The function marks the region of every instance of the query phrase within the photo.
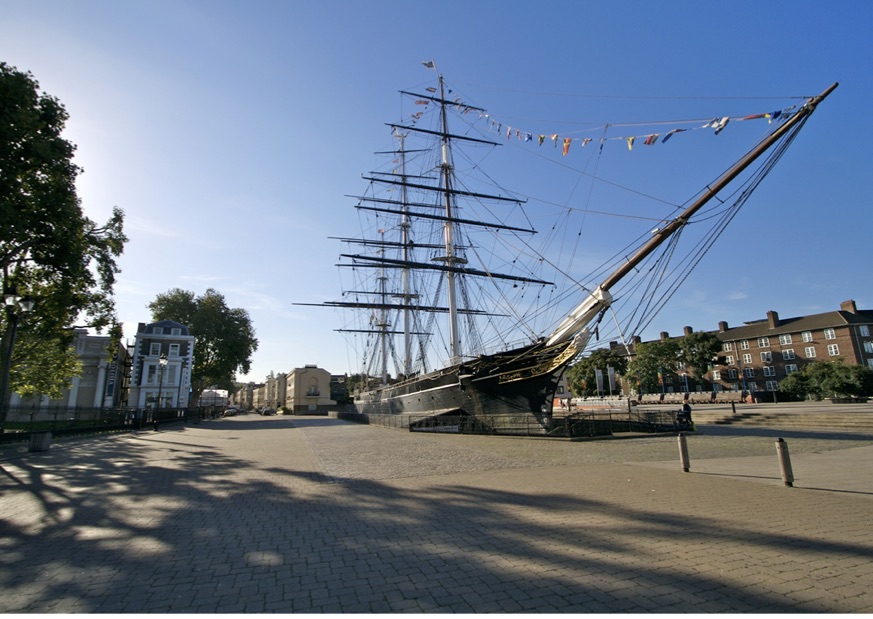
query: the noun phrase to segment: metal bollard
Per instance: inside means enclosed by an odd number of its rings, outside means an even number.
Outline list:
[[[790,458],[788,447],[787,443],[782,438],[778,438],[775,444],[776,446],[781,472],[782,479],[786,486],[793,487],[794,478]]]
[[[680,459],[682,467],[684,472],[690,472],[690,461],[687,444],[687,439],[681,432],[678,436],[678,442],[680,454]]]

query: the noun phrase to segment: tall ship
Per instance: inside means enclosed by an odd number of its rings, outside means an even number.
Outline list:
[[[838,84],[778,111],[692,123],[692,127],[719,134],[729,122],[755,119],[766,128],[749,149],[685,203],[667,206],[668,215],[639,217],[625,212],[621,223],[631,220],[644,229],[628,242],[618,237],[628,226],[612,225],[582,243],[572,216],[591,219],[603,213],[590,200],[595,191],[578,192],[563,203],[546,202],[503,188],[485,168],[498,148],[526,149],[578,174],[578,178],[609,183],[593,170],[611,140],[630,150],[675,141],[683,126],[661,128],[659,132],[561,136],[508,126],[482,108],[464,101],[430,62],[436,78],[432,85],[400,93],[409,110],[398,123],[386,123],[395,147],[377,154],[381,169],[364,175],[368,190],[353,197],[362,233],[334,238],[344,246],[338,266],[345,275],[341,298],[316,305],[337,308],[346,321],[339,329],[363,360],[351,393],[358,413],[467,416],[484,420],[497,415],[524,414],[548,428],[558,383],[570,363],[606,336],[626,343],[649,324],[702,258],[796,136],[817,106]],[[618,245],[597,264],[584,256],[586,247],[601,248],[606,240]],[[569,164],[571,147],[574,155],[588,148],[587,168]],[[530,171],[521,167],[510,173],[515,179]],[[679,247],[689,237],[688,249]]]

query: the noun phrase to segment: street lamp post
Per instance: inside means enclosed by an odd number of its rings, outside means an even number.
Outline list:
[[[31,298],[18,295],[14,289],[4,293],[3,298],[4,308],[7,315],[7,328],[6,337],[8,341],[4,350],[3,369],[0,378],[0,434],[2,434],[8,411],[10,398],[9,385],[12,357],[20,315],[31,312],[35,304]]]
[[[166,355],[162,353],[159,359],[159,389],[157,399],[157,405],[154,416],[154,429],[158,431],[159,415],[161,407],[162,388],[164,372],[168,362]]]

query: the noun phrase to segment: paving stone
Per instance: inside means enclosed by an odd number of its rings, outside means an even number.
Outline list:
[[[794,488],[785,488],[776,469],[772,435],[704,427],[688,438],[692,453],[692,473],[680,471],[675,436],[580,442],[399,432],[320,417],[267,417],[242,416],[141,434],[66,442],[47,452],[22,454],[0,447],[0,587],[0,611],[36,613],[489,612],[873,612],[873,544],[868,533],[873,494],[873,435],[779,431],[789,443],[797,480]]]

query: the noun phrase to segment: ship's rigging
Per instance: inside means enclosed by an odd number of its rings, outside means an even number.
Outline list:
[[[710,182],[696,197],[657,218],[630,243],[593,268],[581,263],[577,251],[593,248],[596,241],[562,256],[575,225],[571,217],[606,211],[569,200],[560,204],[509,192],[481,173],[479,162],[504,143],[490,138],[473,119],[489,118],[483,109],[450,97],[441,75],[431,94],[400,91],[422,109],[403,122],[388,124],[398,148],[381,152],[390,165],[364,176],[369,190],[354,197],[363,231],[360,237],[335,237],[350,249],[341,253],[339,267],[353,276],[341,299],[323,305],[362,312],[366,321],[342,326],[367,361],[360,371],[387,384],[392,375],[406,378],[426,374],[442,364],[458,368],[482,358],[478,372],[500,372],[502,385],[526,374],[558,372],[590,337],[628,339],[646,328],[723,232],[794,139],[816,106],[836,85],[808,103],[773,131],[769,131],[741,162]],[[518,352],[489,361],[483,355],[516,347]],[[458,145],[472,147],[480,156],[459,159]],[[580,173],[593,183],[609,184],[587,169]],[[623,216],[637,224],[647,218],[625,211]],[[725,116],[712,125],[718,134],[728,124]],[[605,233],[617,238],[626,226],[614,226]],[[551,214],[555,222],[541,227],[545,214]],[[460,124],[450,127],[448,118],[453,112]],[[591,156],[599,162],[603,141]],[[414,139],[421,144],[409,149],[406,141]],[[504,369],[516,362],[519,371]],[[653,133],[644,144],[654,144]]]

